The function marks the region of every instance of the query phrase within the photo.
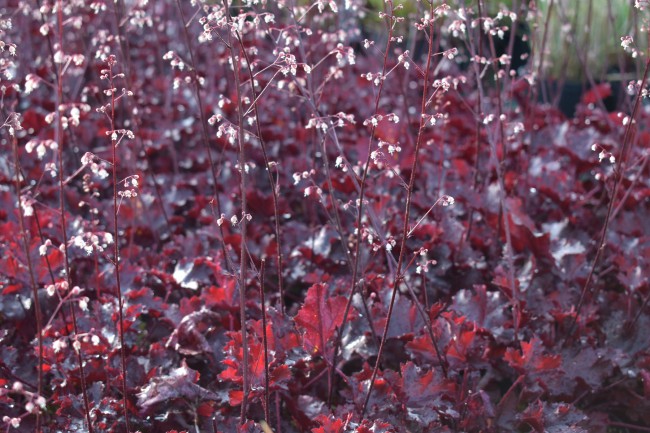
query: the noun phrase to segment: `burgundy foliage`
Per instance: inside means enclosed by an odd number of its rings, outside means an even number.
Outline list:
[[[614,91],[608,82],[585,93],[572,120],[551,105],[538,102],[526,73],[496,82],[484,77],[480,92],[474,68],[438,54],[453,47],[436,37],[428,80],[436,85],[423,90],[427,55],[399,58],[404,51],[428,39],[424,33],[392,43],[384,59],[387,28],[365,49],[356,10],[343,11],[343,2],[315,2],[312,8],[279,7],[275,3],[230,9],[237,32],[228,31],[221,2],[157,1],[64,1],[62,17],[56,12],[58,1],[9,0],[1,13],[14,24],[0,31],[0,40],[17,45],[15,57],[0,52],[7,73],[2,76],[0,187],[0,413],[5,431],[88,431],[89,418],[94,432],[126,432],[124,403],[132,432],[396,433],[417,432],[650,432],[650,179],[650,111],[641,108],[627,138],[632,99],[610,114],[597,103]],[[119,246],[126,370],[122,369],[114,242]],[[110,115],[108,82],[101,78],[108,54],[115,57],[116,111]],[[404,240],[404,205],[416,159],[408,234]],[[112,164],[118,177],[118,239],[114,239]],[[456,18],[452,10],[431,25],[436,36]],[[370,384],[384,328],[387,335],[375,382]],[[235,87],[230,49],[239,57],[240,90]],[[600,257],[596,257],[610,202],[614,202]],[[62,158],[64,216],[59,206],[59,154]],[[376,110],[379,88],[371,75],[387,70]],[[365,182],[361,226],[357,226],[361,181]],[[242,244],[247,258],[245,282],[239,276]],[[111,159],[111,134],[118,134],[117,161]],[[240,117],[247,160],[240,165]],[[430,100],[424,114],[419,110],[424,91]],[[57,133],[57,103],[65,127]],[[35,302],[41,307],[41,325],[35,321]],[[405,255],[400,275],[396,276],[399,253]],[[64,99],[58,103],[55,89],[60,81]],[[397,290],[391,317],[387,315],[393,291]],[[259,274],[262,259],[266,262],[264,285]],[[41,360],[37,326],[43,327]],[[367,178],[362,179],[365,160],[371,161]],[[62,244],[68,244],[69,277]],[[12,158],[14,137],[20,165]],[[240,419],[241,405],[247,401],[245,420]],[[190,43],[181,35],[186,23]]]

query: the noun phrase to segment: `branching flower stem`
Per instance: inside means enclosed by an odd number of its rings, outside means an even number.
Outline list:
[[[500,211],[500,221],[502,222],[506,240],[506,249],[505,254],[508,267],[508,279],[512,295],[514,334],[515,340],[518,340],[521,312],[521,296],[514,269],[514,254],[509,213],[506,203],[506,193],[502,162],[499,158],[498,154],[497,143],[501,142],[501,148],[502,158],[506,158],[507,153],[506,144],[506,137],[504,129],[502,93],[502,84],[499,78],[500,71],[493,36],[488,32],[488,38],[492,59],[492,65],[496,80],[496,91],[498,122],[498,139],[496,140],[488,134],[491,153],[497,176]],[[480,80],[479,76],[476,80]]]
[[[216,202],[218,215],[221,215],[222,211],[218,190],[218,180],[209,140],[207,121],[205,114],[199,81],[194,58],[192,41],[189,34],[180,0],[176,0],[176,4],[179,12],[179,16],[188,53],[190,60],[190,71],[192,75],[195,93],[195,97],[198,105],[199,116],[201,123],[202,140],[204,145],[210,166],[213,188],[214,201]],[[225,244],[223,240],[225,236],[223,228],[220,224],[219,229],[222,242],[221,246],[227,271],[232,274],[234,270],[229,258]]]
[[[168,233],[171,234],[172,230],[169,218],[163,202],[157,175],[155,171],[150,157],[146,150],[139,131],[141,118],[139,116],[133,115],[134,111],[132,108],[133,104],[131,98],[126,98],[125,103],[127,108],[127,112],[131,115],[133,128],[136,141],[141,152],[147,160],[146,170],[148,176],[151,176],[152,182],[160,210],[166,225]],[[123,0],[119,0],[116,4],[114,12],[116,20],[116,27],[120,36],[120,47],[125,66],[124,70],[127,89],[133,88],[131,55],[129,39],[123,30],[123,26],[121,24],[126,6]]]
[[[117,150],[118,143],[117,136],[113,131],[115,131],[115,117],[116,95],[114,84],[114,75],[113,68],[115,61],[114,56],[109,56],[108,62],[108,76],[111,99],[110,108],[111,112],[110,117],[111,144],[112,152],[113,206],[114,241],[113,256],[113,262],[115,270],[116,286],[118,301],[118,309],[120,352],[122,376],[121,381],[123,396],[123,409],[125,420],[125,424],[127,433],[131,432],[128,411],[128,393],[127,384],[126,351],[124,337],[123,301],[121,284],[120,271],[118,210],[118,186],[117,171],[118,167]]]
[[[480,77],[480,69],[477,63],[473,62],[472,66],[476,77],[478,90],[477,95],[476,107],[477,117],[476,115],[475,154],[472,190],[478,191],[479,186],[481,154],[481,134],[482,124],[480,117],[482,110],[482,83]],[[467,45],[469,52],[477,53],[480,59],[483,55],[483,34],[479,29],[478,34],[478,43],[474,44],[474,39],[470,37],[467,38]],[[475,207],[472,207],[469,213],[468,220],[468,227],[464,241],[469,242],[471,238],[474,220],[474,215],[476,211]],[[471,21],[469,16],[465,16],[466,28],[471,29]],[[481,2],[477,2],[479,17],[482,13]],[[463,7],[465,6],[463,1]]]
[[[644,89],[647,83],[650,70],[650,55],[646,60],[643,76],[635,100],[632,112],[626,127],[621,148],[616,159],[617,163],[614,173],[614,183],[600,237],[598,241],[596,253],[591,265],[589,272],[581,291],[579,300],[575,309],[575,313],[565,340],[565,344],[570,338],[578,321],[581,311],[583,307],[598,263],[604,249],[607,234],[612,218],[614,211],[614,207],[620,186],[622,182],[626,159],[632,145],[632,141],[634,134],[634,127],[641,104],[642,96],[642,89]],[[640,315],[636,315],[635,320],[636,321]]]
[[[353,261],[352,266],[352,273],[351,286],[349,291],[341,325],[338,329],[334,346],[329,381],[328,403],[331,405],[333,393],[333,377],[337,361],[338,351],[341,344],[343,334],[344,326],[347,320],[351,307],[353,298],[356,291],[360,262],[360,248],[362,240],[362,225],[364,206],[364,199],[367,179],[369,170],[371,163],[371,152],[374,135],[376,127],[373,122],[371,126],[368,142],[368,155],[364,164],[363,171],[360,181],[360,186],[356,224],[357,235],[355,239],[354,250],[352,257]],[[393,37],[394,26],[388,23],[388,35],[385,48],[381,75],[383,79],[386,75],[388,67],[388,57]],[[375,104],[373,115],[378,113],[380,100],[384,86],[385,80],[381,79],[375,100]],[[380,344],[379,354],[381,354],[382,347]],[[390,313],[389,311],[388,322],[390,319]]]
[[[39,396],[42,396],[43,386],[43,368],[44,364],[43,357],[44,353],[43,340],[43,336],[42,315],[40,301],[38,295],[38,287],[34,275],[34,269],[29,248],[29,233],[26,229],[23,213],[20,204],[21,191],[20,172],[20,163],[18,155],[18,143],[14,134],[11,138],[14,159],[15,173],[15,186],[18,203],[18,217],[20,230],[22,235],[24,251],[27,263],[32,291],[33,301],[35,309],[35,319],[38,343],[38,360],[39,358],[37,391]],[[41,415],[40,410],[36,414],[36,432],[41,432]]]
[[[244,134],[244,111],[242,102],[240,72],[240,64],[241,56],[235,53],[233,37],[234,32],[232,18],[229,9],[228,0],[223,0],[224,8],[228,25],[229,49],[232,63],[237,99],[238,114],[237,137],[239,152],[240,190],[242,216],[240,226],[240,268],[239,279],[240,313],[243,360],[243,394],[241,408],[240,421],[242,425],[245,423],[249,389],[249,359],[246,320],[246,269],[247,259],[246,255],[247,213],[247,207],[246,190],[247,186],[246,171],[246,154]]]
[[[278,202],[279,186],[272,174],[270,162],[264,139],[262,134],[257,101],[260,97],[261,93],[258,95],[255,89],[255,81],[251,66],[251,62],[245,49],[241,36],[239,32],[235,32],[240,48],[242,54],[246,60],[246,64],[245,68],[248,73],[251,87],[253,103],[251,108],[253,112],[257,129],[257,135],[261,148],[265,165],[265,170],[267,174],[272,192],[272,202],[274,214],[275,232],[277,248],[276,263],[278,275],[278,287],[280,299],[280,311],[283,316],[285,314],[283,272],[283,261],[280,222],[280,217],[278,207]]]
[[[339,240],[346,257],[346,261],[351,271],[354,266],[350,249],[347,243],[347,239],[344,232],[339,209],[335,197],[328,155],[325,145],[326,139],[326,135],[322,133],[320,129],[316,129],[319,140],[322,144],[322,152],[324,163],[324,168],[328,189],[330,192],[329,197],[333,212],[334,226],[339,236]],[[345,322],[346,322],[354,292],[354,284],[346,305],[346,313],[341,326],[338,328],[333,350],[334,355],[328,366],[329,371],[328,380],[328,405],[331,406],[334,389],[334,384],[333,382],[338,348],[340,345]],[[295,81],[296,86],[300,89],[313,113],[317,117],[323,117],[317,107],[317,103],[315,97],[312,75],[308,73],[307,78],[307,89],[302,86],[299,82]],[[351,169],[351,178],[358,191],[360,191],[359,180]],[[307,56],[302,44],[298,44],[298,49],[303,60],[307,60]],[[338,144],[336,134],[333,127],[328,129],[333,141]],[[296,24],[300,21],[292,10],[292,15]],[[370,329],[372,329],[372,324],[369,316],[366,316],[369,322]]]
[[[421,113],[418,134],[416,141],[408,188],[403,221],[403,230],[397,267],[393,281],[392,293],[382,338],[370,381],[368,390],[360,413],[361,419],[365,415],[370,398],[378,372],[386,342],[392,314],[399,285],[403,277],[401,271],[404,259],[409,228],[410,209],[417,170],[418,155],[422,141],[422,137],[425,125],[425,119],[424,114],[426,110],[427,92],[429,85],[429,79],[433,54],[433,38],[434,34],[433,7],[433,3],[430,4],[429,41],[429,46],[426,66],[425,71],[423,91],[421,106]],[[445,376],[447,376],[447,367],[443,359],[434,338],[433,345]]]
[[[330,194],[331,203],[333,211],[335,227],[337,231],[351,271],[354,265],[351,252],[344,235],[338,207],[334,195]],[[299,82],[293,81],[304,96],[315,117],[320,118],[324,116],[317,108],[317,103],[314,98],[315,93],[312,84],[312,75],[308,74],[307,79],[308,90],[304,88]],[[428,334],[435,347],[436,343],[431,323],[425,310],[411,287],[407,282],[403,281],[417,308],[419,314],[424,322]],[[378,218],[371,207],[366,207],[365,210],[373,228],[378,235],[381,242],[385,243],[386,237],[382,230]],[[316,129],[323,144],[323,150],[324,168],[328,185],[329,191],[334,191],[327,151],[324,146],[326,137],[321,137],[320,129]],[[334,357],[328,364],[331,369],[336,363],[337,353],[340,346],[347,319],[347,314],[338,330],[334,344]],[[361,190],[361,180],[351,168],[348,172],[351,181],[359,195]],[[335,145],[340,153],[343,153],[342,147],[339,141],[334,128],[329,128],[327,135]],[[395,272],[397,260],[391,252],[385,251],[386,257],[391,274]],[[334,388],[333,377],[334,371],[330,370],[328,381],[329,386],[328,405],[331,405]],[[356,287],[352,285],[352,289],[349,293],[347,308],[348,313]],[[303,59],[307,58],[301,43],[297,46]],[[370,328],[374,334],[374,328],[368,314],[367,316]],[[364,300],[364,308],[368,309]],[[409,186],[404,183],[405,189]],[[423,70],[420,75],[424,76]]]
[[[56,122],[55,138],[58,145],[58,164],[59,186],[59,209],[61,217],[61,225],[65,272],[65,277],[69,288],[72,288],[71,271],[70,267],[69,254],[67,242],[68,238],[67,233],[65,206],[64,181],[63,152],[63,131],[62,114],[60,108],[63,102],[63,68],[62,64],[56,64],[56,77],[57,81],[55,110],[56,110]],[[94,433],[94,428],[91,420],[90,411],[90,405],[88,396],[83,356],[81,350],[76,350],[77,359],[79,366],[79,370],[83,403],[85,415],[89,433]],[[62,0],[57,0],[57,7],[58,50],[63,51],[63,7]],[[75,336],[79,334],[74,306],[70,303],[70,310],[72,319],[73,329]]]

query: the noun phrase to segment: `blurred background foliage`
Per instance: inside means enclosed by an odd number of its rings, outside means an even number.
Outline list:
[[[503,1],[481,0],[482,14],[495,18],[499,12],[515,11],[519,23],[516,36],[530,47],[532,56],[527,63],[536,73],[539,66],[542,42],[546,31],[545,53],[543,58],[542,77],[576,81],[614,81],[634,79],[639,74],[640,60],[623,51],[620,38],[626,35],[633,36],[637,50],[645,53],[648,41],[638,33],[641,19],[633,5],[635,0],[515,0]],[[413,31],[413,23],[421,20],[428,11],[430,3],[425,0],[392,0],[393,7],[401,5],[395,12],[396,16],[404,17],[405,21],[399,25],[402,33],[407,35],[407,47],[409,38],[416,37]],[[380,38],[385,29],[378,13],[390,7],[384,0],[367,0],[365,11],[358,16],[364,34]],[[473,19],[478,18],[478,0],[452,0],[446,2],[434,1],[435,7],[447,2],[452,11],[465,8]],[[503,18],[499,25],[511,26],[510,18]],[[449,41],[455,45],[463,45],[462,36],[456,41]],[[452,36],[442,27],[443,36]]]

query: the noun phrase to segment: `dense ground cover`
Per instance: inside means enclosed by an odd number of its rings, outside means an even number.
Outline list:
[[[488,17],[485,7],[420,3],[407,23],[389,1],[373,25],[363,2],[238,4],[226,10],[221,2],[145,1],[8,1],[0,13],[1,131],[0,190],[0,410],[5,431],[190,432],[605,432],[650,431],[650,325],[648,273],[650,250],[648,158],[650,113],[645,109],[645,59],[615,110],[607,112],[602,100],[613,92],[608,82],[584,94],[571,120],[539,96],[543,60],[529,49],[518,54],[521,68],[509,72],[512,15],[505,10]],[[517,10],[532,22],[545,23],[530,3]],[[634,52],[632,39],[623,40],[625,49]]]

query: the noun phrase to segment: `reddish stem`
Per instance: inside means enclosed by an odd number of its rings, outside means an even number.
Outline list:
[[[109,87],[111,90],[111,107],[110,123],[112,156],[113,203],[114,244],[113,255],[118,303],[119,334],[122,377],[121,380],[123,396],[123,409],[127,433],[131,433],[128,412],[128,396],[127,383],[126,352],[124,338],[124,328],[123,305],[120,272],[119,241],[117,188],[118,184],[117,175],[117,147],[118,143],[116,139],[115,126],[115,93],[113,69],[114,57],[110,56],[108,62],[108,71]]]
[[[56,94],[56,103],[55,107],[57,120],[55,136],[58,147],[59,202],[59,208],[61,216],[61,223],[62,239],[65,269],[65,275],[69,290],[72,289],[71,271],[69,259],[68,242],[65,211],[64,180],[63,174],[64,170],[63,163],[63,133],[62,114],[59,108],[63,102],[63,65],[59,63],[56,72],[57,83]],[[86,380],[84,368],[84,361],[81,350],[75,350],[79,367],[80,379],[82,391],[82,396],[87,424],[89,433],[94,433],[94,429],[90,417],[90,405],[87,390]],[[57,11],[58,47],[59,51],[63,52],[63,7],[62,0],[57,0]],[[75,336],[79,335],[74,305],[70,304],[73,328]]]
[[[11,140],[14,157],[15,171],[15,185],[18,203],[18,217],[20,229],[22,235],[24,251],[28,267],[35,309],[35,316],[38,346],[38,359],[39,357],[37,391],[39,396],[42,396],[43,382],[43,367],[44,363],[43,358],[44,353],[43,340],[42,314],[38,292],[38,287],[34,275],[34,269],[29,248],[28,235],[20,202],[21,196],[20,167],[21,167],[18,154],[18,144],[15,135],[12,135]],[[36,412],[36,426],[35,428],[37,433],[41,431],[41,414],[40,409]]]
[[[505,159],[507,154],[506,141],[506,135],[504,131],[503,108],[503,104],[501,94],[501,83],[499,65],[492,34],[488,32],[488,38],[492,59],[492,65],[496,80],[496,92],[498,115],[498,140],[489,139],[492,157],[493,157],[499,188],[498,194],[500,207],[500,214],[506,239],[506,258],[508,269],[508,278],[512,295],[513,312],[514,334],[515,340],[518,340],[521,311],[521,303],[519,289],[514,271],[514,253],[512,243],[512,238],[509,214],[506,204],[506,194],[502,162],[498,157],[497,142],[501,142],[502,159]]]
[[[589,273],[581,291],[580,297],[576,307],[576,312],[571,323],[565,341],[565,345],[572,334],[576,325],[592,281],[595,271],[597,265],[604,249],[607,232],[613,216],[614,206],[623,177],[623,172],[625,168],[625,161],[630,149],[633,135],[633,126],[641,105],[642,91],[645,88],[650,70],[650,57],[648,57],[645,64],[645,69],[638,92],[636,96],[634,106],[625,130],[623,141],[620,151],[616,159],[616,166],[614,172],[614,184],[603,226],[597,246],[596,253],[591,265]]]
[[[267,323],[265,299],[264,289],[265,277],[265,259],[262,259],[260,269],[260,295],[262,319],[262,326],[264,354],[265,374],[265,385],[264,406],[265,420],[270,423],[269,401],[270,403],[269,386],[269,366],[268,347],[267,330],[266,332]]]
[[[217,174],[210,147],[207,122],[198,78],[196,70],[196,66],[194,58],[192,40],[188,32],[183,11],[180,0],[176,0],[176,4],[179,12],[179,16],[188,53],[190,60],[190,72],[192,76],[201,125],[202,140],[204,145],[210,166],[213,188],[214,199],[216,203],[218,212],[221,216],[221,204],[218,192],[218,185]],[[222,252],[228,273],[233,273],[233,268],[229,259],[224,240],[225,236],[223,228],[220,224],[218,227],[222,241],[221,246]]]
[[[265,164],[265,169],[272,192],[272,202],[274,214],[274,224],[277,247],[276,263],[278,275],[278,285],[280,300],[280,311],[283,316],[285,313],[283,272],[283,258],[281,244],[280,215],[278,208],[278,201],[279,187],[271,172],[271,168],[265,141],[264,141],[261,129],[261,124],[258,109],[258,95],[255,89],[255,81],[251,67],[251,62],[240,35],[237,31],[236,36],[240,46],[240,49],[246,61],[246,67],[251,85],[251,91],[253,99],[253,114],[254,114],[258,140],[259,140]]]
[[[237,137],[239,152],[240,190],[242,216],[240,224],[241,235],[240,246],[240,266],[239,279],[240,313],[243,360],[243,394],[240,419],[241,424],[245,424],[249,389],[249,359],[246,322],[246,279],[247,249],[246,245],[247,223],[247,204],[246,191],[247,187],[246,170],[246,154],[244,134],[244,123],[240,76],[240,62],[241,56],[235,55],[232,32],[230,28],[233,24],[227,0],[222,0],[228,24],[229,48],[233,69],[237,99],[238,114]]]
[[[341,343],[346,321],[350,311],[354,294],[356,291],[359,269],[360,255],[360,248],[362,240],[362,224],[366,184],[371,162],[371,152],[374,135],[376,127],[373,122],[371,127],[368,142],[368,155],[364,164],[363,171],[360,182],[360,186],[356,224],[357,235],[355,239],[353,258],[351,286],[349,291],[341,325],[338,329],[334,348],[333,349],[333,356],[329,378],[329,384],[333,383],[334,370],[337,362],[338,352]],[[379,104],[384,86],[388,64],[388,57],[394,30],[389,17],[385,21],[388,28],[388,35],[384,52],[381,76],[374,107],[373,115],[377,115],[379,108]],[[329,386],[328,403],[331,407],[331,402],[333,395],[333,386]],[[384,8],[388,7],[388,4],[384,3]]]
[[[401,271],[404,259],[406,247],[406,240],[408,236],[410,212],[411,204],[417,169],[418,156],[421,145],[425,122],[424,112],[426,112],[427,96],[427,90],[429,86],[429,78],[431,70],[431,63],[433,55],[433,42],[434,20],[430,17],[429,28],[430,32],[429,41],[429,48],[425,70],[423,92],[421,104],[421,113],[418,133],[407,194],[403,223],[403,230],[398,261],[393,283],[392,293],[383,334],[369,386],[362,408],[360,416],[363,418],[365,414],[369,400],[373,390],[375,381],[385,346],[398,288],[402,278]],[[433,339],[433,345],[445,376],[447,376],[447,368],[435,341]],[[433,18],[434,6],[431,2],[430,7],[431,16]]]

